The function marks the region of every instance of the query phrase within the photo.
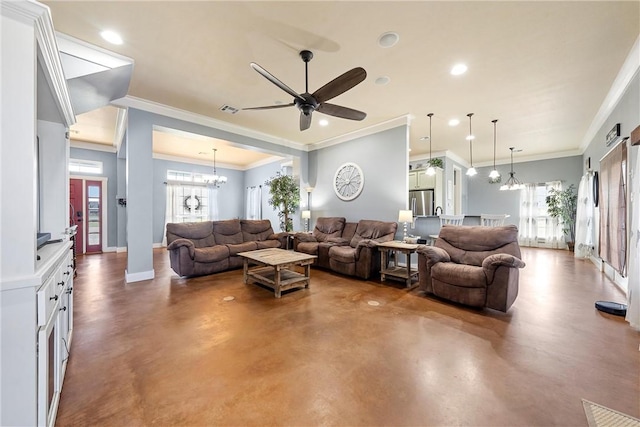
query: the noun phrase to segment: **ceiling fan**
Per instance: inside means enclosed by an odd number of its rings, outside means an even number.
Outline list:
[[[300,94],[296,92],[255,62],[250,64],[252,68],[268,80],[294,98],[293,103],[249,108],[243,108],[243,110],[258,110],[282,108],[296,106],[300,111],[300,130],[304,131],[310,127],[312,115],[314,111],[341,118],[360,121],[366,117],[366,113],[357,110],[325,102],[355,87],[366,78],[366,71],[360,67],[351,69],[323,86],[311,95],[308,90],[308,63],[313,57],[313,52],[304,49],[300,55],[305,64],[305,92]]]

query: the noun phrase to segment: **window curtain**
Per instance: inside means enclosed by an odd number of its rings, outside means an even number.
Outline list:
[[[546,200],[546,196],[550,189],[554,189],[561,190],[562,186],[560,181],[553,181],[543,185],[533,184],[525,184],[520,194],[520,213],[519,236],[519,244],[523,246],[553,248],[555,249],[567,247],[564,241],[562,228],[557,220],[549,217],[547,213]]]
[[[246,210],[245,219],[262,219],[261,204],[261,186],[254,186],[252,187],[247,187],[246,200]]]
[[[631,225],[629,256],[629,268],[627,298],[627,310],[626,319],[634,329],[640,330],[640,170],[640,147],[637,147],[634,177],[631,181],[632,188]]]
[[[626,221],[626,143],[622,142],[610,151],[600,162],[600,186],[599,197],[601,205],[601,216],[599,234],[600,250],[599,257],[610,265],[623,276],[625,275],[627,246],[626,241],[627,230]]]
[[[170,183],[166,183],[166,195],[165,220],[163,238],[162,243],[163,247],[167,245],[166,228],[167,223],[175,222],[175,218],[177,214],[176,209],[175,210],[176,205],[177,191],[181,184]]]
[[[593,183],[594,177],[592,171],[583,176],[580,182],[578,192],[576,222],[575,258],[589,258],[593,253],[595,237],[594,216]]]
[[[219,218],[218,195],[219,188],[213,185],[209,185],[208,188],[209,206],[208,219],[216,222]]]

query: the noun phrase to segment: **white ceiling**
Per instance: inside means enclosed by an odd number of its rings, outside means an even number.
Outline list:
[[[49,1],[56,30],[128,57],[136,61],[128,95],[214,118],[300,144],[315,144],[405,115],[412,116],[410,136],[412,157],[429,153],[429,143],[419,139],[429,133],[428,113],[433,112],[432,152],[450,151],[468,161],[469,153],[467,113],[473,112],[474,164],[491,162],[493,154],[493,119],[498,119],[497,151],[499,160],[508,159],[510,146],[523,149],[523,156],[551,156],[580,152],[580,145],[624,61],[640,33],[640,1],[495,2],[396,2],[362,1],[232,2],[210,1],[191,2]],[[301,49],[313,50],[314,58],[309,64],[309,89],[310,93],[349,69],[360,66],[369,73],[365,81],[330,102],[366,112],[368,117],[360,123],[315,113],[310,130],[299,132],[298,111],[295,107],[261,111],[241,111],[232,116],[219,110],[224,103],[239,108],[292,102],[292,98],[250,68],[249,62],[258,63],[294,90],[304,93],[304,65],[298,54]],[[386,31],[395,31],[401,36],[396,46],[382,49],[376,41]],[[118,47],[101,40],[99,32],[105,29],[117,30],[125,42]],[[459,77],[450,76],[449,69],[458,62],[466,62],[470,71]],[[391,78],[387,86],[373,83],[381,75]],[[461,124],[453,129],[446,124],[450,118],[460,118]],[[321,128],[317,120],[327,118],[330,125]],[[233,159],[218,159],[231,165]]]

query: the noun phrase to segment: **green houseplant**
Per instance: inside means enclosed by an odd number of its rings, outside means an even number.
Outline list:
[[[281,231],[293,231],[293,220],[290,216],[294,213],[299,206],[300,200],[300,193],[298,185],[295,179],[291,176],[278,173],[264,183],[270,188],[270,199],[268,199],[268,204],[279,210],[278,214],[280,221],[280,227]]]
[[[442,159],[440,158],[432,158],[427,162],[427,166],[430,166],[440,168],[444,168],[444,164]]]
[[[546,198],[547,210],[550,217],[557,219],[562,226],[569,249],[573,251],[575,242],[575,228],[577,208],[577,194],[575,190],[575,186],[572,184],[564,190],[550,189]]]

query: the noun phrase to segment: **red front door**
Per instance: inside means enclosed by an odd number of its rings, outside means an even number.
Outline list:
[[[70,219],[70,225],[77,225],[76,244],[76,254],[84,254],[84,217],[83,196],[83,180],[79,179],[70,179],[70,213],[69,211]]]
[[[102,181],[86,181],[86,217],[85,221],[86,233],[86,253],[96,253],[102,251]]]

